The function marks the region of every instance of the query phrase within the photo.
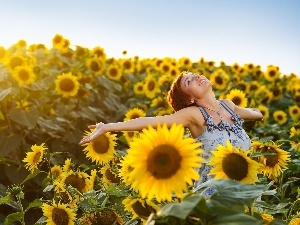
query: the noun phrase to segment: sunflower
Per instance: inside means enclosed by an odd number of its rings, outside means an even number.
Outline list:
[[[143,224],[146,224],[146,222],[151,213],[157,213],[155,212],[159,211],[160,207],[150,200],[138,198],[127,198],[123,200],[122,203],[124,205],[124,209],[132,214],[132,219],[139,218],[142,220]]]
[[[290,129],[290,138],[295,138],[293,141],[290,141],[291,147],[295,149],[296,151],[300,151],[300,138],[296,138],[298,136],[299,137],[300,137],[300,127],[299,129],[298,125],[296,125]]]
[[[275,218],[271,215],[266,213],[262,213],[261,216],[264,222],[264,225],[269,225],[274,219]]]
[[[265,75],[265,79],[269,81],[273,81],[277,78],[278,78],[280,73],[279,72],[279,67],[273,66],[274,65],[270,65],[267,67],[267,71],[263,74]]]
[[[145,117],[146,115],[145,111],[144,111],[141,109],[137,108],[133,108],[133,109],[128,110],[125,115],[124,121],[126,121],[134,119],[141,117]]]
[[[300,223],[300,217],[295,217],[297,218],[293,218],[288,224],[289,225],[299,225]]]
[[[261,104],[268,104],[273,98],[273,93],[264,85],[260,86],[255,92],[255,95],[254,96],[255,100]]]
[[[123,134],[127,142],[128,143],[132,142],[137,136],[138,138],[139,131],[123,131]]]
[[[170,62],[167,60],[163,60],[162,63],[160,63],[159,67],[161,72],[164,74],[168,74],[172,66],[171,62]]]
[[[98,57],[96,58],[100,58],[104,59],[106,58],[106,54],[104,48],[100,47],[101,46],[97,46],[93,48],[91,52],[91,55]]]
[[[205,65],[208,70],[213,70],[215,67],[215,62],[213,61],[207,61],[206,60]]]
[[[114,169],[110,167],[110,165],[106,164],[108,165],[104,165],[100,170],[100,171],[102,175],[102,180],[104,184],[109,185],[115,183],[113,184],[118,184],[122,181],[121,180],[117,173],[112,170]]]
[[[263,105],[260,104],[257,108],[258,108],[258,110],[262,113],[263,117],[263,119],[264,120],[260,121],[260,125],[264,125],[262,126],[266,125],[267,121],[269,117],[269,108],[267,106]]]
[[[272,100],[277,100],[281,98],[282,98],[283,94],[283,89],[282,87],[278,85],[275,85],[269,89],[270,91],[271,93],[272,91]]]
[[[259,163],[253,160],[248,156],[251,151],[244,151],[240,149],[233,147],[229,140],[227,140],[226,145],[218,145],[216,150],[211,151],[212,155],[207,165],[213,166],[210,172],[210,175],[215,175],[215,179],[230,179],[238,181],[244,183],[248,184],[252,184],[259,181],[257,175],[261,166]]]
[[[70,186],[69,185],[81,192],[86,192],[92,189],[93,185],[91,182],[90,177],[87,173],[83,172],[70,170],[66,173],[61,174],[61,176],[54,182],[56,186],[60,187],[63,191],[67,191],[66,187]],[[63,186],[59,185],[62,184]]]
[[[195,167],[200,167],[203,160],[199,155],[203,151],[199,148],[202,144],[196,141],[192,138],[184,138],[184,127],[181,125],[173,124],[170,129],[165,125],[158,124],[156,129],[150,126],[141,133],[139,138],[130,143],[130,147],[126,159],[127,163],[134,165],[133,169],[128,175],[133,188],[140,191],[142,198],[148,197],[150,199],[155,196],[157,201],[166,200],[171,200],[172,194],[172,190],[177,196],[182,197],[183,191],[187,191],[187,184],[192,185],[193,180],[199,180],[199,174],[196,172]]]
[[[263,143],[265,142],[257,141],[252,141],[252,146],[254,150],[254,152],[267,153],[276,153],[276,155],[267,155],[258,157],[257,160],[262,166],[260,169],[260,172],[272,179],[276,180],[279,175],[281,174],[282,170],[283,169],[287,168],[287,165],[290,160],[290,155],[288,152],[281,149],[274,142],[270,141]]]
[[[291,118],[295,121],[298,121],[300,117],[300,107],[297,105],[290,105],[288,109],[289,114]]]
[[[62,35],[58,34],[56,34],[52,39],[52,44],[53,48],[60,49],[63,47],[64,43],[64,37]]]
[[[51,167],[50,172],[52,177],[56,178],[58,177],[63,173],[62,168],[62,167],[58,165],[53,165],[55,166]]]
[[[230,91],[229,94],[226,95],[226,98],[230,100],[236,105],[240,107],[246,107],[247,105],[247,98],[245,97],[246,95],[243,91],[236,89],[234,89]]]
[[[243,80],[241,80],[237,82],[237,85],[238,89],[242,90],[244,93],[248,93],[250,89],[250,84]]]
[[[246,73],[250,74],[251,72],[252,74],[255,68],[254,64],[252,63],[246,63],[245,65],[244,63],[244,68]]]
[[[76,215],[74,211],[65,204],[60,204],[62,203],[55,204],[53,201],[52,205],[49,205],[45,203],[43,203],[42,207],[43,215],[47,218],[46,223],[49,225],[74,225],[75,223]]]
[[[215,87],[216,89],[220,90],[224,90],[227,86],[229,80],[229,76],[223,69],[219,68],[210,75],[210,80]]]
[[[153,99],[152,98],[151,105],[149,106],[153,107],[157,107],[160,108],[168,106],[167,105],[167,104],[165,100],[165,99],[160,96],[158,97],[157,97]]]
[[[128,59],[124,58],[126,59],[121,59],[120,62],[122,66],[122,69],[123,67],[125,73],[133,73],[134,71],[134,65],[131,58],[126,58]]]
[[[171,66],[171,67],[168,74],[172,79],[174,79],[180,74],[180,70],[175,66]]]
[[[44,147],[45,143],[42,143],[40,146],[36,145],[36,144],[31,147],[32,152],[28,152],[27,151],[26,156],[23,160],[23,162],[28,163],[25,165],[26,169],[27,169],[32,172],[36,169],[39,163],[42,162],[43,158],[44,152],[47,148],[48,147]]]
[[[129,174],[133,169],[133,165],[127,162],[130,162],[127,160],[128,156],[129,155],[125,155],[122,159],[120,163],[121,168],[118,170],[118,174],[121,179],[126,185],[130,185],[132,183],[128,180],[130,179],[128,175],[129,175]]]
[[[12,71],[19,66],[21,66],[25,64],[26,60],[24,56],[19,54],[15,54],[11,56],[7,59],[7,68],[11,71]]]
[[[136,84],[135,82],[134,88],[134,92],[136,95],[140,95],[144,94],[144,83],[142,82],[137,82]]]
[[[236,61],[230,68],[233,73],[238,73],[240,69],[240,66]]]
[[[80,224],[89,225],[106,225],[123,224],[123,221],[121,217],[113,210],[108,208],[106,208],[96,212],[86,214],[79,220]]]
[[[182,69],[180,70],[189,70],[192,66],[193,63],[192,62],[190,59],[191,58],[185,57],[181,57],[183,58],[179,58],[178,63],[178,67]]]
[[[103,71],[105,67],[105,61],[102,59],[95,56],[93,58],[89,58],[86,60],[86,64],[87,68],[91,71],[96,75],[101,75],[101,74]]]
[[[64,164],[63,167],[63,172],[67,172],[71,169],[72,169],[73,164],[72,163],[71,159],[69,158],[67,159],[66,159]]]
[[[74,96],[78,93],[79,87],[79,83],[76,76],[72,75],[72,73],[68,72],[70,73],[64,73],[58,76],[57,77],[55,81],[56,89],[55,87],[56,92],[66,98]]]
[[[107,77],[109,77],[111,79],[116,80],[120,80],[120,79],[122,75],[122,74],[121,70],[119,66],[115,64],[116,65],[110,65],[107,69],[106,73]]]
[[[287,114],[282,110],[276,110],[273,114],[273,119],[280,125],[282,125],[286,123],[287,121]]]
[[[148,74],[144,81],[144,93],[146,96],[147,97],[151,99],[155,97],[156,94],[160,92],[160,89],[158,83],[154,77],[155,76],[151,75]]]
[[[31,84],[36,80],[36,76],[32,70],[32,68],[30,66],[26,65],[16,67],[12,72],[12,75],[15,80],[17,81],[19,86],[22,87],[22,86]]]
[[[114,157],[114,156],[116,152],[114,147],[116,146],[116,134],[112,134],[109,132],[107,132],[89,143],[83,144],[86,145],[85,149],[83,150],[85,153],[87,158],[89,158],[94,162],[101,165],[109,163]],[[86,137],[90,135],[93,131],[94,130],[93,128],[90,132],[86,130],[85,137]]]

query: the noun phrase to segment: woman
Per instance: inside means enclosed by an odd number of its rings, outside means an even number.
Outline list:
[[[217,100],[212,90],[212,84],[205,76],[187,72],[182,72],[173,83],[168,94],[168,100],[175,113],[170,115],[151,117],[142,117],[128,121],[108,124],[100,123],[88,127],[95,129],[93,133],[87,137],[82,139],[79,144],[83,144],[91,141],[103,134],[107,132],[124,131],[135,131],[144,129],[150,125],[156,127],[158,123],[165,124],[169,127],[174,123],[181,124],[188,129],[195,140],[202,142],[202,148],[204,151],[203,158],[208,159],[211,155],[210,151],[215,149],[218,144],[225,145],[228,138],[233,146],[246,150],[251,147],[250,139],[242,127],[243,120],[260,120],[264,117],[259,110],[252,108],[242,108],[237,106],[231,101],[226,99],[222,100]],[[204,164],[199,171],[201,176],[200,180],[195,182],[195,187],[211,178],[207,176],[210,168]],[[212,193],[207,193],[208,196]]]

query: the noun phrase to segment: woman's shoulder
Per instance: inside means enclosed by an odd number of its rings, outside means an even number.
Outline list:
[[[218,101],[221,101],[227,105],[227,106],[233,110],[234,110],[235,105],[231,100],[227,99],[221,99]]]

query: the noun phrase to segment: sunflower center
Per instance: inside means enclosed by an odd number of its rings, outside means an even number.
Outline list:
[[[39,161],[41,156],[41,152],[37,152],[34,156],[33,161],[34,164],[37,164]]]
[[[133,113],[130,117],[131,121],[133,119],[139,118],[141,116],[137,113]]]
[[[237,105],[239,106],[240,105],[242,101],[241,98],[240,98],[236,96],[234,97],[233,97],[232,101]]]
[[[276,74],[277,73],[273,70],[271,70],[270,72],[269,70],[269,75],[270,77],[274,77]]]
[[[138,86],[138,88],[137,88],[139,91],[143,91],[143,86]]]
[[[20,70],[18,74],[19,74],[19,78],[23,81],[27,81],[28,80],[30,76],[28,72],[29,71],[24,70]]]
[[[73,174],[69,175],[65,180],[65,184],[67,185],[70,185],[75,188],[76,188],[80,191],[82,191],[84,188],[86,184],[85,181],[85,179],[81,177],[77,174]]]
[[[117,77],[118,73],[118,70],[115,68],[111,68],[109,72],[110,74],[110,76],[115,77]]]
[[[94,61],[92,62],[91,62],[90,66],[91,70],[95,72],[100,71],[100,67],[98,62]]]
[[[277,165],[279,157],[277,152],[277,151],[272,148],[271,148],[267,147],[269,148],[264,148],[264,151],[262,152],[271,153],[277,153],[276,155],[265,156],[266,160],[266,166],[271,167],[273,167]]]
[[[107,209],[102,210],[104,211],[98,212],[96,213],[95,217],[96,221],[95,221],[96,223],[94,224],[108,225],[112,225],[116,222],[117,218],[116,214],[113,210]]]
[[[222,168],[225,174],[231,179],[239,181],[246,177],[248,172],[248,164],[245,158],[242,156],[236,153],[232,153],[225,156],[225,157],[222,162]]]
[[[104,135],[102,135],[96,139],[92,142],[94,151],[99,154],[105,154],[109,149],[109,139]]]
[[[277,119],[279,120],[283,120],[283,116],[281,115],[277,115]]]
[[[60,43],[62,41],[62,37],[57,35],[56,37],[55,35],[54,42],[56,43]]]
[[[140,201],[136,201],[133,205],[132,203],[132,208],[136,214],[140,217],[144,219],[147,219],[150,215],[153,212],[151,211],[156,211],[146,203],[144,203],[145,206],[142,205]]]
[[[52,213],[52,219],[54,223],[55,224],[64,225],[68,225],[69,223],[69,216],[67,212],[65,210],[58,208],[54,207],[56,208],[53,208]]]
[[[160,179],[167,179],[173,176],[178,170],[179,169],[181,164],[182,158],[179,154],[177,149],[172,146],[164,144],[156,147],[151,151],[148,157],[147,162],[147,169],[155,178]]]
[[[222,78],[218,76],[218,77],[215,78],[215,82],[220,85],[224,84],[223,83],[223,79]]]
[[[123,65],[124,65],[125,69],[130,69],[131,67],[131,62],[127,61],[125,61]]]
[[[113,183],[120,183],[120,178],[109,169],[108,168],[105,172],[105,175],[108,180]]]
[[[66,79],[62,79],[59,85],[59,86],[62,91],[69,92],[73,91],[75,87],[75,85],[73,81],[71,79],[65,78]]]
[[[149,91],[153,91],[155,87],[155,82],[151,80],[150,82],[149,80],[148,86],[147,86]]]
[[[170,68],[168,65],[164,65],[163,67],[163,71],[166,72],[168,72]]]
[[[128,131],[127,133],[130,138],[133,138],[135,134],[133,131]]]

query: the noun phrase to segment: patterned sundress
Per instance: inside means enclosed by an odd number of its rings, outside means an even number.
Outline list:
[[[239,114],[237,114],[222,101],[218,101],[221,105],[225,109],[231,114],[232,124],[226,121],[221,120],[219,124],[214,124],[213,117],[206,112],[204,108],[200,106],[199,109],[203,115],[206,123],[206,127],[204,131],[196,138],[196,141],[202,142],[201,148],[205,151],[201,155],[206,161],[210,158],[211,154],[211,150],[215,150],[218,144],[225,145],[227,140],[229,140],[233,146],[246,150],[250,149],[251,145],[251,141],[249,137],[246,133],[242,126],[244,120],[240,118]],[[209,171],[210,173],[211,166],[209,166],[204,162],[198,172],[200,175],[200,180],[194,182],[194,188],[213,178],[213,176],[208,176]],[[211,187],[202,194],[206,197],[211,196],[214,191]]]

